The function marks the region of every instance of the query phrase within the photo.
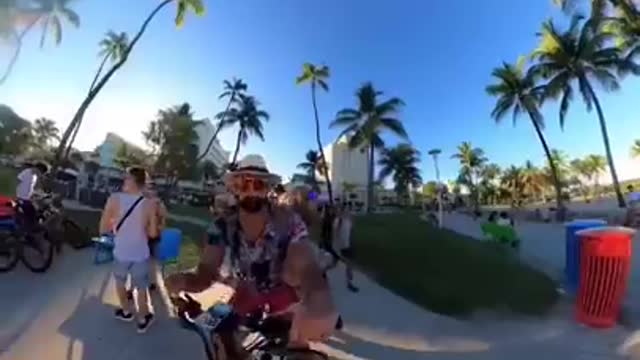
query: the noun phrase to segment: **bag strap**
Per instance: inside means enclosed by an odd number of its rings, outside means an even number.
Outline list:
[[[123,216],[120,220],[115,229],[115,232],[118,232],[121,227],[126,219],[130,216],[133,211],[137,206],[144,198],[144,196],[140,196],[130,207]]]

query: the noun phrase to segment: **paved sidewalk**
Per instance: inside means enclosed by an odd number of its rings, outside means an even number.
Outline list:
[[[342,269],[331,273],[331,280],[338,305],[345,319],[345,328],[326,344],[317,345],[337,359],[353,360],[372,359],[416,360],[425,359],[503,360],[520,359],[572,359],[609,360],[619,358],[618,348],[631,334],[628,330],[617,328],[606,331],[596,331],[577,326],[571,319],[571,312],[561,306],[546,319],[496,317],[488,314],[467,323],[427,312],[389,292],[361,275],[356,276],[361,294],[352,294],[345,290]],[[0,275],[0,360],[140,360],[205,359],[197,336],[179,328],[169,313],[162,296],[153,296],[153,304],[158,320],[144,336],[136,334],[133,324],[122,323],[112,318],[115,296],[108,265],[96,266],[92,264],[91,249],[76,252],[67,248],[63,256],[57,258],[50,272],[38,275],[20,268],[11,273]],[[198,296],[204,304],[211,304],[218,298],[227,296],[223,288],[219,287]]]
[[[538,269],[545,272],[560,282],[564,282],[565,248],[565,229],[563,224],[553,223],[538,223],[518,221],[515,226],[517,232],[522,240],[520,253],[521,259]],[[640,327],[640,259],[636,254],[631,260],[631,271],[624,311],[624,321]],[[457,232],[479,239],[483,237],[480,228],[480,224],[485,219],[474,220],[469,216],[452,212],[444,217],[444,226]],[[640,251],[638,243],[640,239],[640,233],[637,233],[632,244],[633,252]]]

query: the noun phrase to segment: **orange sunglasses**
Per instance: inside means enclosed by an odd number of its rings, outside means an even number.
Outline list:
[[[249,192],[251,191],[256,192],[260,192],[264,191],[267,187],[266,182],[262,179],[257,177],[249,176],[240,176],[235,179],[234,184],[235,190],[239,192]]]

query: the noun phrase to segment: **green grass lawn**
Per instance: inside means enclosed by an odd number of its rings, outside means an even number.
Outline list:
[[[174,271],[182,271],[192,268],[197,265],[199,259],[201,240],[204,236],[205,228],[191,223],[180,222],[169,220],[168,227],[175,227],[181,229],[183,233],[183,239],[181,245],[180,258],[179,256],[177,267],[173,266],[168,270],[168,274]],[[65,210],[66,214],[71,218],[79,225],[87,229],[91,236],[98,236],[98,226],[101,212],[93,211]]]
[[[396,213],[398,214],[370,215],[357,218],[354,228],[354,238],[357,265],[382,285],[417,304],[437,313],[464,317],[480,309],[506,309],[525,314],[541,314],[552,307],[558,297],[554,282],[544,274],[518,262],[513,256],[494,245],[477,241],[447,230],[432,228],[414,213]]]
[[[0,194],[5,195],[11,196],[15,195],[15,192],[17,184],[17,170],[12,168],[8,168],[0,165]]]
[[[206,221],[210,221],[211,215],[207,207],[195,207],[190,205],[184,204],[172,204],[169,209],[169,212],[174,215],[190,217]]]

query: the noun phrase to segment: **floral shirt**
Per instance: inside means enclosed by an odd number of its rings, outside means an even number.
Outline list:
[[[246,239],[241,227],[237,221],[230,224],[224,224],[219,221],[214,222],[209,228],[208,233],[209,245],[224,245],[230,253],[231,267],[231,274],[236,278],[253,281],[259,290],[266,290],[281,284],[281,275],[286,254],[289,244],[299,241],[308,237],[308,232],[305,224],[297,214],[293,214],[290,218],[285,229],[280,230],[276,228],[272,219],[268,222],[262,235],[255,243],[249,243]]]

